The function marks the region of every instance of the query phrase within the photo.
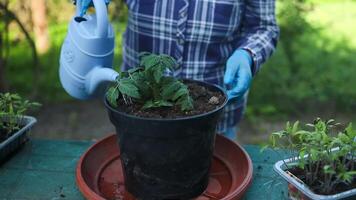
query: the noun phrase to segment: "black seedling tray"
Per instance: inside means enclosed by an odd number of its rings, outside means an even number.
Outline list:
[[[37,121],[34,117],[26,116],[24,116],[21,121],[22,128],[6,140],[0,143],[0,163],[1,163],[6,160],[6,158],[20,148],[28,139],[28,133],[32,127]]]

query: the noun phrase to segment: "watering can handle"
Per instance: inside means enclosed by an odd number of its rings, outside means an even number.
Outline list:
[[[107,8],[105,0],[93,0],[93,5],[94,3],[96,17],[97,21],[96,34],[98,37],[107,37],[108,35],[108,27],[109,23],[108,18]],[[79,16],[81,11],[82,5],[82,0],[76,0],[76,15]]]
[[[81,11],[82,7],[82,0],[73,0],[73,4],[76,5],[76,16],[80,16]]]

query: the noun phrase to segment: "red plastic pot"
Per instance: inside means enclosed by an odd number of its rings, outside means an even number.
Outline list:
[[[76,177],[78,186],[85,198],[92,200],[116,199],[131,200],[136,199],[126,191],[124,184],[123,172],[121,166],[119,148],[117,144],[117,137],[113,135],[99,141],[89,148],[79,160],[76,171]],[[236,200],[241,199],[251,182],[253,169],[251,160],[243,148],[237,144],[219,135],[218,134],[215,144],[214,159],[212,165],[208,187],[203,194],[195,200],[214,200],[218,199],[225,200]]]

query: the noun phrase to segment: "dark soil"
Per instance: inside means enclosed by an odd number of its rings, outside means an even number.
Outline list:
[[[355,175],[351,184],[340,183],[335,185],[333,190],[329,193],[322,192],[320,186],[320,182],[319,184],[316,180],[314,183],[310,184],[307,183],[305,172],[303,169],[297,167],[289,170],[287,171],[291,172],[291,173],[302,181],[309,186],[309,187],[314,193],[322,195],[331,195],[339,193],[356,188],[356,178]],[[324,174],[323,173],[319,173],[318,176],[319,177],[324,176]],[[322,166],[319,167],[321,168],[317,171],[322,172]],[[354,161],[354,164],[356,164],[356,161]],[[322,179],[321,177],[320,180]]]
[[[0,128],[0,143],[1,143],[6,140],[7,137],[4,136],[6,136],[6,132]]]
[[[8,134],[6,130],[2,128],[0,128],[0,143],[1,143],[13,135],[15,133]]]
[[[144,104],[136,102],[130,105],[125,104],[124,100],[121,97],[118,101],[118,110],[129,114],[141,117],[152,118],[176,118],[196,115],[209,112],[221,106],[225,101],[225,96],[219,91],[213,91],[195,83],[186,83],[189,89],[190,94],[194,101],[194,110],[186,112],[181,110],[180,106],[176,105],[172,107],[168,107],[154,108],[143,110],[141,109]]]

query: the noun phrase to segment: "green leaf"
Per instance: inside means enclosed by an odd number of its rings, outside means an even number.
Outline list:
[[[182,111],[189,111],[193,109],[193,104],[189,101],[184,101],[186,102],[182,103],[181,108]]]
[[[118,91],[124,95],[137,99],[137,101],[144,103],[143,109],[155,107],[163,107],[167,106],[180,105],[182,110],[191,110],[193,107],[193,99],[190,97],[188,87],[173,77],[165,77],[164,74],[165,70],[174,68],[177,63],[173,57],[164,54],[158,55],[147,52],[140,53],[140,66],[142,67],[132,69],[125,73],[122,73],[121,79],[118,80],[117,85]]]
[[[138,68],[133,68],[128,70],[127,72],[130,74],[136,73],[137,72],[143,70],[143,68],[141,67],[136,67]]]
[[[187,88],[186,87],[182,87],[177,91],[175,92],[172,98],[173,101],[175,101],[181,97],[181,96],[185,95],[189,95],[189,92]]]
[[[297,121],[293,124],[292,133],[293,133],[297,132],[299,127],[299,121]]]
[[[143,107],[143,109],[145,109],[157,107],[169,107],[173,106],[173,103],[163,100],[155,101],[149,100],[148,102],[147,100]]]
[[[109,89],[107,93],[107,98],[111,106],[112,105],[114,107],[115,107],[119,106],[117,104],[117,100],[119,96],[119,92],[117,88],[113,87],[109,88]]]
[[[121,79],[129,77],[129,73],[127,72],[120,72],[119,77],[119,79]]]
[[[309,155],[311,159],[311,160],[316,161],[318,158],[318,151],[316,149],[312,148],[311,150],[310,148],[310,155]]]
[[[192,98],[189,96],[185,96],[185,98],[182,98],[181,102],[180,100],[181,110],[184,111],[188,111],[193,109],[194,107]]]
[[[165,85],[165,86],[162,91],[161,94],[164,99],[173,99],[173,96],[177,90],[181,87],[181,83],[177,81],[173,82],[170,82],[172,83]]]
[[[118,88],[121,93],[130,97],[136,98],[139,99],[140,97],[140,93],[139,95],[138,89],[135,84],[133,80],[129,79],[122,79],[119,81],[119,85]]]
[[[277,131],[279,132],[275,132],[271,133],[271,135],[278,136],[278,138],[280,138],[284,136],[285,131]]]
[[[6,116],[8,120],[7,119],[6,124],[0,122],[2,129],[4,129],[5,137],[7,137],[12,133],[15,131],[19,130],[20,126],[19,125],[19,119],[21,119],[23,115],[25,115],[27,110],[32,109],[39,108],[40,104],[36,102],[30,102],[29,100],[23,99],[20,95],[16,94],[6,93],[0,93],[0,115],[2,116]]]
[[[11,94],[10,96],[13,101],[16,100],[22,100],[21,96],[17,94]]]
[[[159,64],[160,60],[158,56],[154,54],[150,54],[152,55],[147,55],[142,57],[141,60],[140,65],[144,67],[147,71],[148,70],[155,66]]]
[[[327,124],[330,124],[335,122],[335,120],[333,119],[329,119],[327,122]]]
[[[345,135],[346,134],[351,138],[355,138],[356,136],[356,130],[353,129],[352,124],[353,123],[348,123],[350,124],[346,127],[345,131]]]
[[[163,78],[162,76],[161,87],[163,88],[167,87],[172,84],[176,82],[180,82],[176,80],[176,78],[169,76],[164,76]]]
[[[160,83],[161,80],[163,76],[164,70],[161,66],[160,68],[158,68],[154,71],[154,75],[153,73],[156,83]]]
[[[137,87],[140,94],[140,98],[143,99],[150,99],[152,94],[151,89],[143,74],[143,72],[140,72],[132,74],[131,78],[133,81],[136,87]]]
[[[167,68],[171,70],[175,70],[174,69],[177,64],[175,60],[171,57],[167,55],[162,55],[162,62],[165,66]]]
[[[155,103],[157,107],[169,107],[173,106],[173,103],[163,100],[159,101]]]
[[[329,165],[325,165],[323,168],[324,173],[327,174],[335,174],[335,170]]]
[[[142,108],[143,109],[148,109],[154,107],[155,107],[155,105],[152,100],[147,100],[149,101],[146,101]]]
[[[267,144],[263,145],[262,145],[260,149],[260,153],[262,153],[266,151],[270,146]]]

